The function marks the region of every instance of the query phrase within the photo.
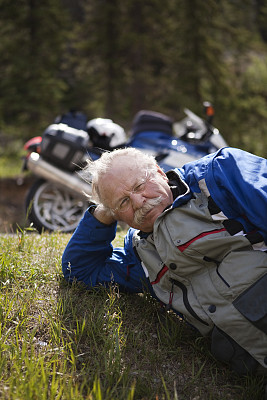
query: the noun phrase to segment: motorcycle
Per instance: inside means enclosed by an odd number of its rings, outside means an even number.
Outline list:
[[[24,148],[27,152],[22,170],[29,170],[38,178],[28,192],[26,199],[26,207],[28,220],[40,233],[44,230],[51,231],[71,232],[75,230],[82,216],[90,204],[91,184],[83,179],[82,170],[88,158],[94,161],[99,158],[103,151],[111,151],[116,148],[134,147],[154,156],[162,169],[166,171],[175,167],[181,167],[186,163],[200,158],[227,145],[217,128],[212,127],[214,109],[210,103],[204,102],[205,120],[199,117],[188,109],[184,110],[186,117],[178,122],[163,114],[147,110],[139,111],[134,118],[128,137],[122,127],[109,119],[97,118],[88,121],[83,113],[72,111],[58,118],[44,131],[43,135],[33,138],[25,143]]]

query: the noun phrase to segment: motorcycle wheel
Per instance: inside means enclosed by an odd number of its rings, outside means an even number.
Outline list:
[[[77,226],[80,220],[90,203],[84,198],[75,195],[54,184],[42,179],[38,179],[33,185],[28,192],[26,199],[26,210],[28,219],[39,232],[46,231],[59,231],[67,233],[69,232],[73,232]]]

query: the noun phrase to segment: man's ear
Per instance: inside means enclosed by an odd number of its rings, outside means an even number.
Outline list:
[[[162,175],[165,180],[169,180],[168,179],[164,171],[157,165],[157,170],[160,175]]]

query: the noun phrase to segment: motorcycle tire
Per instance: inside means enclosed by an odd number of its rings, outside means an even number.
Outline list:
[[[90,203],[90,202],[81,196],[79,197],[60,187],[55,184],[39,178],[30,189],[26,197],[26,211],[29,222],[37,229],[39,233],[46,231],[52,232],[55,231],[70,233],[74,231],[83,215]]]

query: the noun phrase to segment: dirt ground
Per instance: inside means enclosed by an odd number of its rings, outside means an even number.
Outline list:
[[[28,191],[34,180],[34,177],[26,177],[22,178],[13,179],[9,178],[0,179],[0,233],[15,233],[18,225],[22,228],[24,227],[26,222],[25,205],[25,199]]]

